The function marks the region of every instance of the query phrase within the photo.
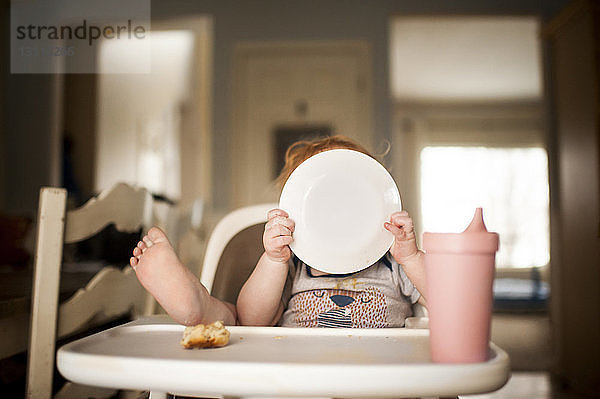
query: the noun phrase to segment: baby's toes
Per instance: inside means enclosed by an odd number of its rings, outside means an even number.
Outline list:
[[[133,251],[133,255],[137,258],[139,258],[142,254],[143,250],[141,248],[137,247],[135,247]]]
[[[150,239],[147,235],[143,237],[143,244],[144,242],[146,248],[142,248],[144,249],[148,248],[153,245],[153,243],[151,239]]]
[[[136,267],[138,263],[138,259],[135,257],[131,257],[130,260],[130,265],[134,268]]]

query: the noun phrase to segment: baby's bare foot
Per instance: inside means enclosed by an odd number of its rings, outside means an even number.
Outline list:
[[[224,320],[233,325],[236,321],[235,310],[233,306],[211,298],[208,292],[198,279],[179,259],[164,233],[159,229],[153,226],[134,249],[130,261],[140,282],[144,287],[160,304],[175,321],[185,325],[192,325],[220,320]]]
[[[140,282],[156,299],[168,311],[182,303],[182,298],[185,288],[195,284],[195,278],[186,266],[182,264],[163,231],[153,226],[133,250],[133,255],[130,259],[130,264],[134,269]]]

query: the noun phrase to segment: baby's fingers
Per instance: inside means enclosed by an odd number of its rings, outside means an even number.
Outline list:
[[[290,233],[294,231],[295,225],[294,221],[290,219],[287,217],[279,216],[275,216],[275,217],[269,220],[265,226],[265,230],[267,230],[273,228],[277,226],[283,226],[288,229]]]
[[[401,212],[397,212],[391,215],[390,221],[384,223],[384,227],[393,234],[397,241],[409,241],[415,239],[414,226],[413,222],[411,218],[405,210]]]
[[[280,209],[274,209],[268,212],[268,220],[265,226],[265,230],[263,236],[263,243],[267,256],[273,260],[278,261],[286,261],[289,259],[291,252],[288,246],[293,240],[292,234],[295,227],[294,221],[290,219],[288,213]]]
[[[391,223],[387,222],[384,223],[384,228],[385,228],[389,231],[396,237],[400,239],[404,238],[405,236],[405,232],[399,227]]]
[[[293,240],[292,235],[279,235],[265,240],[264,244],[265,248],[265,252],[268,257],[274,261],[280,262],[284,262],[288,260],[291,255],[291,251],[288,246]]]
[[[273,238],[279,236],[291,236],[292,232],[292,230],[286,226],[281,224],[277,224],[266,228],[265,233],[264,235],[266,239]]]
[[[283,218],[287,218],[290,216],[285,211],[281,209],[276,208],[271,210],[267,213],[267,219],[270,220],[278,216],[285,217]]]
[[[413,230],[414,226],[412,218],[410,217],[406,211],[401,211],[403,212],[397,212],[391,215],[389,223],[406,230]]]
[[[282,248],[290,244],[293,240],[294,239],[290,236],[278,236],[272,238],[271,243],[272,243],[274,248]]]

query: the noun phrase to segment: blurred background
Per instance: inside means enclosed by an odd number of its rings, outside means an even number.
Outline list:
[[[461,231],[469,223],[475,207],[483,206],[488,229],[500,232],[501,246],[497,259],[493,340],[509,352],[520,392],[505,390],[502,397],[600,397],[600,271],[598,78],[600,46],[598,1],[535,0],[363,1],[322,0],[318,1],[152,0],[150,73],[111,73],[115,68],[135,64],[139,56],[137,47],[108,40],[100,42],[95,58],[97,74],[15,74],[10,69],[10,1],[4,0],[0,12],[0,185],[0,278],[9,285],[14,269],[30,267],[39,187],[46,185],[67,187],[72,208],[120,181],[148,188],[153,194],[186,210],[201,205],[202,223],[182,255],[197,273],[207,235],[218,219],[236,207],[277,200],[278,193],[272,182],[281,168],[285,148],[294,140],[340,134],[355,138],[379,157],[397,181],[405,208],[413,215],[419,234],[425,231]],[[3,382],[14,378],[4,372]]]

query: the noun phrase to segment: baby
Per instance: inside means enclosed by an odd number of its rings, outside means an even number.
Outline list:
[[[223,320],[227,325],[274,325],[308,327],[344,327],[367,328],[403,326],[405,318],[411,315],[411,305],[418,302],[426,304],[421,294],[425,288],[423,253],[417,248],[413,222],[405,211],[393,213],[383,226],[394,235],[394,242],[388,253],[374,264],[359,272],[341,275],[325,274],[305,264],[292,254],[289,245],[293,240],[294,222],[282,209],[274,209],[269,212],[263,235],[264,251],[253,272],[240,291],[236,306],[214,298],[191,272],[179,260],[163,232],[153,227],[133,251],[130,262],[143,286],[150,292],[173,319],[182,324],[189,325]],[[284,168],[278,179],[281,187],[296,167],[314,154],[333,149],[348,149],[358,151],[371,156],[362,146],[344,137],[334,136],[310,142],[297,142],[288,149]]]

